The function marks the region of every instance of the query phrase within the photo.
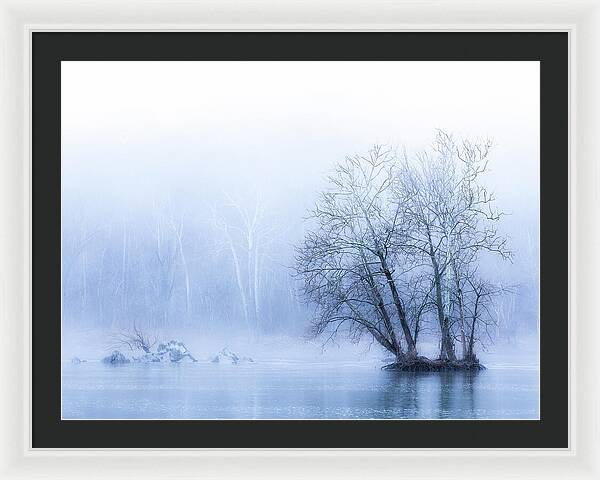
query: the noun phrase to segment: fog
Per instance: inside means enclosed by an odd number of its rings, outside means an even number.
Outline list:
[[[512,262],[489,261],[482,267],[489,278],[512,289],[495,302],[495,325],[483,341],[490,355],[521,348],[519,342],[538,343],[539,325],[539,62],[61,62],[61,68],[63,349],[83,355],[86,349],[101,357],[100,336],[135,326],[151,331],[185,332],[203,351],[252,342],[252,355],[292,355],[287,347],[292,338],[304,343],[314,307],[302,298],[294,269],[294,250],[301,242],[308,227],[305,216],[327,184],[327,174],[348,155],[363,154],[376,144],[389,145],[410,156],[430,146],[438,128],[460,138],[493,140],[485,184],[496,195],[498,207],[507,213],[499,227],[510,243]],[[313,339],[305,355],[313,355],[325,339]],[[273,338],[287,339],[274,346]]]

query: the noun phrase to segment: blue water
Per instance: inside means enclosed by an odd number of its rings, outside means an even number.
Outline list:
[[[64,419],[454,419],[537,419],[539,415],[538,369],[522,367],[492,367],[479,373],[404,373],[381,371],[378,366],[346,363],[326,364],[286,363],[257,363],[238,365],[218,365],[207,363],[106,365],[99,362],[77,364],[63,363],[62,390],[62,415]]]

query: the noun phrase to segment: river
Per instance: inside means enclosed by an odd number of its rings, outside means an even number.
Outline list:
[[[321,363],[277,361],[236,365],[214,364],[206,362],[174,364],[131,364],[112,366],[95,361],[80,364],[62,363],[62,419],[537,419],[539,415],[539,371],[537,367],[506,365],[489,365],[487,370],[476,373],[449,372],[445,373],[405,373],[382,371],[379,365],[348,362]]]

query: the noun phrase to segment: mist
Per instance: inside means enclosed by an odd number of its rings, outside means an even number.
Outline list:
[[[336,165],[347,156],[366,153],[375,145],[385,145],[411,155],[431,146],[438,127],[458,138],[493,140],[484,185],[494,193],[505,216],[499,228],[509,240],[512,262],[483,261],[483,270],[512,291],[494,303],[496,323],[484,341],[486,351],[496,354],[528,340],[535,351],[539,332],[539,64],[535,62],[62,62],[62,267],[63,357],[92,351],[101,356],[101,336],[135,326],[149,331],[188,332],[187,337],[201,338],[206,352],[237,343],[248,345],[254,356],[283,355],[281,347],[272,347],[272,338],[296,339],[299,346],[307,342],[320,352],[325,339],[307,337],[315,306],[303,300],[294,270],[294,252],[309,227],[306,218]],[[89,346],[80,338],[91,338]]]

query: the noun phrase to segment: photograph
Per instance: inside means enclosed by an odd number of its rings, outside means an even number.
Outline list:
[[[540,61],[261,61],[95,61],[64,60],[60,62],[60,171],[61,283],[60,408],[61,420],[540,420],[540,335],[548,318],[540,319]]]

